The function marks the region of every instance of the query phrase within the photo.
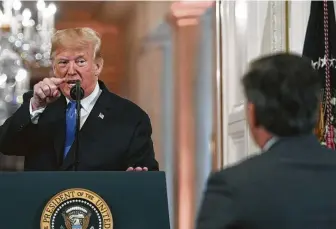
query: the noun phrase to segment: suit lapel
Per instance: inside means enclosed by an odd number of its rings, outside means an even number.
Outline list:
[[[78,152],[79,162],[83,154],[88,153],[93,153],[85,151],[87,148],[87,144],[92,144],[90,143],[94,141],[95,135],[98,133],[94,130],[103,128],[104,124],[104,119],[108,114],[110,110],[112,101],[111,100],[109,91],[103,86],[101,86],[102,92],[81,129],[79,135],[79,154]],[[76,142],[75,141],[65,158],[60,170],[67,170],[73,167],[74,163],[74,159],[75,149]]]

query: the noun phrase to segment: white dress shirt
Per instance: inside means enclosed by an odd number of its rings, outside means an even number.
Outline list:
[[[98,81],[94,90],[90,95],[85,98],[81,100],[81,110],[80,115],[81,113],[80,122],[81,126],[79,127],[81,128],[85,122],[90,113],[99,97],[102,91],[99,86]],[[42,114],[45,108],[45,107],[32,111],[32,105],[30,100],[30,113],[31,119],[33,124],[37,124],[40,114]],[[67,97],[66,99],[67,103],[69,103],[69,99]]]

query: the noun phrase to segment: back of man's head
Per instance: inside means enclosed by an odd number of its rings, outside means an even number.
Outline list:
[[[271,134],[280,137],[285,137],[308,134],[312,133],[317,122],[318,112],[318,106],[320,99],[320,81],[318,73],[314,70],[310,61],[303,57],[293,54],[281,53],[279,54],[265,56],[252,62],[248,71],[245,75],[242,80],[243,85],[248,104],[253,106],[253,126],[249,128],[262,128]]]

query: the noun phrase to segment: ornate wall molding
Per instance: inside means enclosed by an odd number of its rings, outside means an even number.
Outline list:
[[[284,1],[264,1],[259,3],[259,13],[263,14],[263,19],[259,21],[262,30],[258,32],[260,32],[260,51],[257,55],[263,54],[267,54],[280,51],[286,51],[286,10],[286,5]],[[252,4],[256,4],[255,2],[251,3]]]
[[[285,41],[286,43],[286,19],[285,2],[283,1],[270,1],[269,3],[269,7],[271,22],[271,33],[272,41],[271,52],[285,51],[286,46]]]

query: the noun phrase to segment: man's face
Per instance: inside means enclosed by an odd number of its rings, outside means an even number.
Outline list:
[[[90,95],[94,89],[98,80],[98,76],[101,70],[102,66],[102,60],[96,61],[93,54],[93,48],[89,46],[85,48],[69,49],[62,49],[56,50],[53,62],[53,69],[54,73],[57,78],[66,78],[66,82],[60,85],[59,87],[63,94],[65,96],[70,99],[70,91],[71,87],[75,84],[75,80],[80,80],[82,89],[84,90],[84,97]]]

